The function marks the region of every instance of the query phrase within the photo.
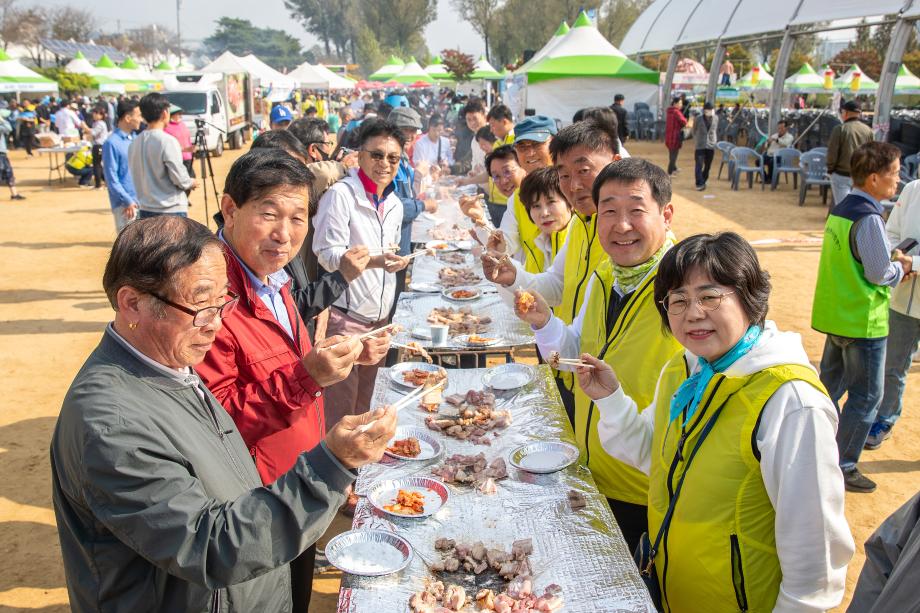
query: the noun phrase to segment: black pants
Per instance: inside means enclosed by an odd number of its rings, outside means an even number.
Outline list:
[[[647,506],[634,504],[618,500],[608,498],[607,501],[624,537],[630,553],[635,551],[640,541],[642,534],[648,531],[648,511]]]
[[[24,147],[28,155],[31,156],[33,155],[32,151],[34,136],[34,129],[21,127],[20,130],[20,137],[21,143]]]
[[[714,156],[715,151],[712,149],[695,149],[695,178],[697,187],[701,187],[707,184],[710,170]]]
[[[765,182],[769,184],[772,180],[774,163],[774,157],[768,154],[764,154],[763,158],[765,175]]]
[[[100,188],[104,179],[103,175],[102,156],[102,145],[98,145],[94,144],[92,147],[93,169],[94,184],[96,188]]]
[[[674,173],[677,169],[677,160],[680,150],[679,148],[675,149],[668,149],[669,155],[669,160],[668,167],[667,171],[669,175]]]
[[[290,563],[291,572],[292,602],[292,613],[308,613],[312,592],[312,587],[316,549],[315,543],[307,549]]]

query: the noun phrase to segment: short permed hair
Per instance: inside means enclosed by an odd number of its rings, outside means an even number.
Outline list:
[[[479,113],[486,114],[485,108],[483,104],[479,99],[469,101],[463,108],[462,111],[463,114],[475,113]]]
[[[519,189],[520,199],[532,221],[531,210],[542,196],[561,198],[570,210],[572,209],[561,190],[558,172],[554,165],[532,171],[523,180]]]
[[[487,174],[491,175],[491,163],[496,160],[512,159],[519,164],[516,152],[512,145],[504,145],[495,149],[488,154],[485,159],[485,167]]]
[[[476,132],[475,138],[478,140],[485,140],[490,143],[494,143],[497,139],[488,126],[484,126]]]
[[[608,126],[604,126],[592,119],[588,119],[567,126],[561,130],[553,137],[549,147],[554,163],[558,162],[559,157],[575,147],[583,146],[593,151],[601,151],[605,150],[611,152],[615,155],[619,153],[619,144],[615,132],[611,133]]]
[[[305,147],[295,134],[289,130],[272,130],[261,133],[252,143],[250,150],[259,149],[280,149],[289,154],[299,156],[305,160],[309,160],[309,156]]]
[[[597,176],[592,187],[592,195],[595,205],[598,205],[601,187],[608,182],[626,183],[630,184],[642,180],[648,184],[653,198],[661,209],[671,202],[672,196],[672,187],[670,178],[666,172],[658,166],[642,158],[632,157],[615,161],[607,165]]]
[[[883,172],[889,168],[891,164],[900,158],[901,154],[900,150],[894,145],[877,141],[870,141],[857,148],[853,153],[850,160],[850,172],[853,183],[857,186],[863,186],[871,174]]]
[[[509,107],[503,104],[499,104],[492,107],[487,114],[487,119],[492,120],[504,120],[513,121],[513,115]]]
[[[329,125],[325,120],[314,118],[303,117],[291,122],[287,129],[305,148],[312,144],[321,143],[325,141],[329,130]]]
[[[150,123],[160,120],[164,112],[168,110],[170,106],[169,99],[157,92],[147,93],[139,102],[141,114],[145,122]]]
[[[242,207],[248,202],[260,198],[278,188],[284,186],[309,189],[314,179],[313,173],[302,163],[294,158],[281,148],[254,148],[234,162],[227,176],[223,190],[234,202],[237,207]]]
[[[159,216],[140,220],[125,227],[116,238],[105,267],[102,281],[105,292],[112,307],[117,310],[117,294],[122,287],[129,286],[143,293],[167,296],[174,293],[177,275],[184,269],[196,263],[208,247],[221,248],[221,241],[205,226],[189,218],[174,216]]]
[[[383,136],[393,138],[399,144],[400,148],[404,148],[406,141],[405,137],[400,129],[394,124],[383,119],[375,118],[364,120],[359,128],[358,137],[359,146],[363,148],[367,141],[373,138]]]
[[[685,239],[667,251],[660,262],[654,285],[654,299],[665,328],[671,330],[667,312],[662,303],[671,291],[683,286],[692,270],[698,270],[720,284],[733,288],[750,323],[763,327],[766,318],[771,287],[769,274],[761,268],[756,252],[746,240],[734,232],[724,232],[715,234],[698,234]]]

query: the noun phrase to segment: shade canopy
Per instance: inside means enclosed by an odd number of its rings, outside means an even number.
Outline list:
[[[435,81],[420,65],[412,56],[398,73],[392,77],[392,80],[404,84],[413,84],[419,82],[424,82],[432,85]]]
[[[754,83],[755,72],[754,68],[736,82],[735,87],[743,91],[768,91],[772,89],[774,80],[762,63],[756,66],[758,74],[758,81]]]
[[[429,76],[430,76],[437,81],[444,82],[453,82],[455,78],[447,69],[439,56],[435,56],[425,69]]]
[[[899,69],[895,84],[895,95],[907,95],[920,94],[920,79],[909,70],[906,66],[902,64]]]
[[[272,68],[251,54],[241,57],[237,56],[230,51],[226,51],[216,59],[201,69],[202,72],[218,72],[222,73],[245,72],[251,76],[258,79],[264,95],[272,102],[286,100],[297,85],[297,81]]]
[[[353,89],[356,82],[334,72],[322,64],[318,64],[313,67],[326,79],[328,85],[328,89],[335,90],[340,90]]]
[[[548,42],[540,49],[526,62],[515,71],[515,74],[526,73],[528,69],[544,58],[552,49],[558,43],[569,33],[570,28],[566,21],[563,21]]]
[[[824,89],[824,78],[815,71],[810,64],[806,62],[802,66],[796,73],[789,77],[784,82],[784,90],[794,93],[826,93],[830,90]]]
[[[840,90],[848,90],[857,93],[876,92],[878,89],[878,83],[868,77],[857,64],[853,64],[845,73],[838,78],[834,80],[834,88]],[[859,77],[858,89],[854,89],[854,81],[857,74]]]
[[[500,80],[504,77],[487,61],[485,57],[481,57],[475,65],[472,73],[467,78],[471,80],[483,79],[488,80]]]
[[[369,76],[367,80],[378,81],[388,81],[401,71],[404,65],[404,63],[399,58],[391,55],[386,64],[385,64]]]
[[[0,92],[6,93],[19,92],[58,92],[58,86],[56,82],[37,73],[24,66],[18,61],[11,58],[0,48]]]

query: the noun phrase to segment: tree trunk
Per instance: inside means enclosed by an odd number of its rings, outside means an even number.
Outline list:
[[[357,62],[356,49],[354,37],[353,36],[350,40],[351,59],[351,63],[356,64]]]
[[[487,33],[483,36],[485,47],[485,55],[488,62],[491,63],[492,61],[490,51],[490,38]]]
[[[330,42],[329,38],[324,38],[323,40],[327,57],[331,55],[331,51]]]

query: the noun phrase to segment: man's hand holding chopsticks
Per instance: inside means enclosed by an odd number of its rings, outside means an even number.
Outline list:
[[[322,387],[327,387],[344,379],[349,375],[354,364],[363,351],[364,346],[359,338],[336,335],[318,342],[313,348],[302,360],[303,365],[315,382]]]
[[[378,462],[382,457],[388,442],[395,434],[397,422],[397,411],[385,406],[359,415],[346,415],[326,434],[325,443],[329,451],[347,468],[358,468],[367,464]]]

